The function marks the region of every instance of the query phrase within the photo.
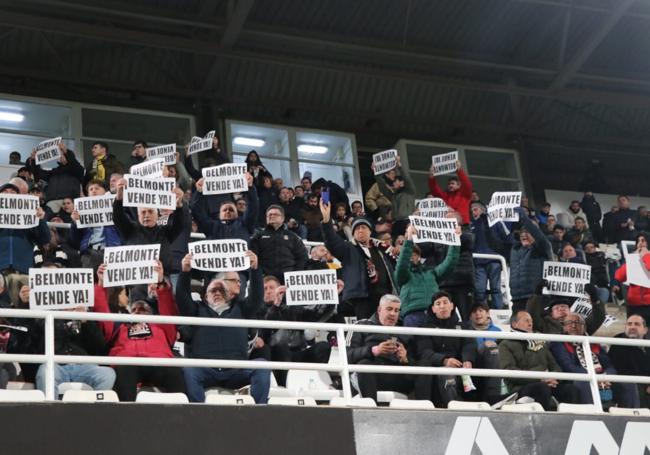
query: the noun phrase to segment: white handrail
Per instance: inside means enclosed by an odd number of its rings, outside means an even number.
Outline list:
[[[474,259],[486,259],[497,260],[500,262],[502,270],[505,276],[505,280],[502,284],[506,291],[502,293],[502,297],[506,307],[511,309],[512,305],[512,300],[510,288],[509,283],[509,272],[505,258],[501,255],[496,254],[474,253],[472,255]]]
[[[593,364],[587,364],[587,373],[540,372],[492,369],[476,369],[412,366],[348,365],[344,332],[355,332],[434,336],[449,336],[467,338],[489,338],[523,340],[534,339],[538,340],[583,343],[583,348],[588,352],[590,343],[650,347],[650,340],[528,333],[378,326],[356,324],[352,325],[323,323],[187,317],[178,316],[141,315],[61,311],[26,310],[5,308],[0,310],[0,316],[16,318],[45,318],[45,355],[27,354],[0,354],[0,361],[13,361],[29,363],[46,363],[46,399],[54,400],[54,363],[66,363],[192,367],[264,369],[307,369],[337,372],[341,374],[344,396],[347,400],[352,399],[348,373],[355,372],[398,374],[458,375],[465,374],[482,377],[573,380],[590,382],[594,403],[601,410],[598,382],[605,381],[627,383],[650,383],[650,377],[599,375],[595,374]],[[330,364],[207,359],[94,356],[70,356],[54,354],[54,319],[73,320],[137,322],[182,325],[198,325],[220,327],[243,327],[297,330],[311,329],[329,331],[336,331],[339,349],[340,364]]]

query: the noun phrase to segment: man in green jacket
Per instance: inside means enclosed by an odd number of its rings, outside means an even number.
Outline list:
[[[508,370],[561,372],[562,370],[555,360],[546,342],[538,340],[503,340],[499,345],[499,355],[501,368]],[[578,390],[573,384],[561,382],[554,379],[522,379],[509,378],[505,380],[510,392],[517,392],[520,397],[529,396],[542,405],[545,410],[549,410],[554,396],[559,402],[572,403],[580,403]],[[528,333],[533,333],[533,321],[531,315],[522,309],[512,314],[510,321],[513,331]]]
[[[409,225],[406,231],[406,238],[399,255],[394,275],[396,284],[400,290],[400,298],[402,305],[400,314],[404,326],[413,327],[422,327],[426,320],[425,310],[430,306],[432,296],[439,291],[438,282],[446,274],[453,270],[458,260],[460,248],[459,246],[450,246],[444,261],[435,267],[429,267],[421,264],[420,248],[413,244],[413,236],[418,234],[413,226]]]

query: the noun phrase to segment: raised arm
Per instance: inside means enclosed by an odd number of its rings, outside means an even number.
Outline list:
[[[257,315],[263,307],[264,288],[263,275],[261,270],[259,267],[257,256],[252,251],[248,251],[247,254],[249,256],[251,265],[250,269],[249,292],[242,307],[242,312],[245,318],[250,319],[255,319]]]
[[[247,196],[247,207],[242,220],[244,225],[248,230],[250,235],[253,233],[256,226],[259,209],[259,199],[256,187],[252,182],[252,176],[251,178],[251,182],[249,185]]]
[[[191,296],[191,254],[188,253],[183,259],[181,263],[181,272],[179,275],[175,294],[177,307],[182,316],[197,316],[198,310],[198,303],[194,302]]]

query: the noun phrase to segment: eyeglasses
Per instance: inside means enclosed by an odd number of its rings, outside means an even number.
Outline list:
[[[214,287],[216,288],[209,289],[208,288],[207,293],[211,294],[215,294],[219,293],[223,295],[224,294],[224,290],[222,288]]]
[[[235,282],[238,284],[241,284],[241,280],[236,278],[224,278],[224,281]]]
[[[564,321],[563,324],[565,326],[573,325],[578,326],[585,324],[581,321],[577,320],[570,320],[568,321]]]

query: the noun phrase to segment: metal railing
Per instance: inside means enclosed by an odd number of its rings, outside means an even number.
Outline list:
[[[458,337],[467,338],[488,338],[522,340],[537,340],[581,343],[585,352],[590,352],[590,343],[614,345],[650,347],[650,340],[542,334],[536,333],[503,332],[361,325],[232,319],[145,315],[58,311],[0,309],[0,316],[12,318],[39,318],[45,320],[44,328],[45,348],[44,354],[0,354],[0,362],[45,363],[46,400],[55,400],[54,364],[86,364],[135,365],[169,367],[196,367],[283,370],[297,369],[326,371],[339,373],[342,380],[343,396],[348,403],[352,398],[349,374],[354,372],[363,373],[411,374],[489,377],[538,379],[551,379],[589,382],[594,405],[602,411],[598,382],[643,383],[650,384],[650,377],[601,374],[596,374],[591,356],[585,356],[587,373],[538,372],[513,370],[411,366],[361,365],[347,364],[346,332],[381,333],[395,335]],[[339,364],[210,359],[56,355],[54,351],[54,323],[55,319],[66,320],[137,322],[164,324],[222,327],[243,327],[263,329],[314,330],[335,331],[338,344]]]

